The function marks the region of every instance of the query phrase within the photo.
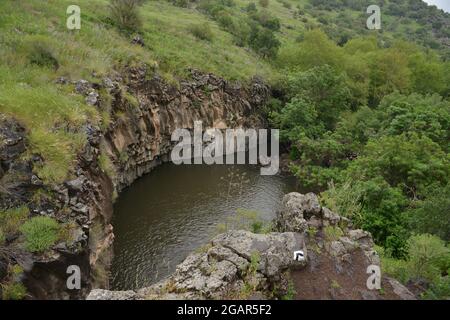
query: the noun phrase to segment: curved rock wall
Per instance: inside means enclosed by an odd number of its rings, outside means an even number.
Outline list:
[[[143,66],[131,69],[123,75],[117,75],[102,79],[100,84],[90,83],[84,80],[72,81],[62,78],[57,81],[62,84],[74,83],[77,94],[85,95],[87,103],[97,108],[104,108],[110,102],[108,111],[112,120],[106,131],[89,125],[84,128],[88,136],[88,143],[81,154],[73,171],[76,178],[57,186],[44,185],[33,172],[33,165],[44,160],[35,154],[30,160],[22,161],[22,155],[27,151],[26,131],[14,120],[0,115],[0,154],[1,158],[0,177],[2,184],[0,208],[8,208],[23,205],[30,207],[31,216],[44,215],[53,217],[62,223],[75,223],[69,241],[60,242],[44,254],[30,254],[15,245],[15,239],[7,239],[8,250],[15,253],[7,258],[21,265],[25,271],[23,282],[27,287],[31,298],[52,299],[73,299],[85,296],[92,287],[108,287],[108,268],[112,255],[113,229],[110,223],[113,212],[113,199],[124,188],[162,162],[167,161],[172,145],[170,139],[172,131],[178,128],[191,129],[195,120],[203,121],[203,127],[225,128],[230,127],[262,126],[263,122],[259,114],[259,109],[269,97],[269,88],[257,79],[245,86],[192,70],[190,79],[182,81],[176,86],[169,84]],[[81,268],[82,290],[67,290],[66,285],[66,268],[73,263]],[[44,201],[35,202],[33,196],[39,190],[51,195]],[[7,263],[1,259],[1,265]]]
[[[147,72],[143,69],[132,69],[130,73],[127,91],[131,92],[137,100],[137,104],[133,105],[121,95],[118,82],[112,83],[110,90],[115,98],[113,105],[113,114],[116,119],[104,139],[106,152],[113,159],[118,176],[113,180],[119,191],[130,184],[137,178],[148,172],[161,161],[165,161],[172,147],[170,139],[172,132],[177,128],[193,129],[194,121],[201,120],[204,128],[214,128],[259,127],[263,126],[262,119],[258,113],[260,108],[269,97],[269,91],[267,86],[257,79],[253,79],[252,83],[247,88],[236,83],[232,84],[211,74],[204,74],[194,70],[191,71],[191,79],[182,81],[179,88],[169,85],[157,77],[147,79]]]

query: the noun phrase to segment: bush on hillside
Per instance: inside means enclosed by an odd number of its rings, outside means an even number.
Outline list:
[[[382,247],[377,247],[377,251],[381,257],[383,272],[398,279],[400,281],[405,284],[409,282],[424,281],[429,285],[428,289],[422,293],[422,298],[429,299],[448,299],[450,296],[450,279],[448,274],[450,270],[450,249],[442,240],[435,236],[427,234],[421,234],[410,237],[407,243],[407,253],[405,259],[398,259],[392,258]]]
[[[39,216],[31,219],[26,222],[21,226],[20,230],[24,234],[25,238],[25,248],[31,252],[43,252],[49,248],[57,241],[59,236],[60,226],[57,221],[52,218],[44,216]]]
[[[114,23],[123,31],[129,33],[137,32],[142,26],[142,21],[138,9],[139,6],[142,2],[142,0],[110,0],[110,6],[109,4],[110,12],[110,16]]]
[[[269,0],[259,0],[260,7],[261,6],[265,8],[267,8],[269,5]]]
[[[209,24],[207,23],[203,23],[201,24],[197,24],[191,25],[189,29],[192,34],[197,38],[202,40],[211,41],[213,40],[214,35]]]
[[[37,65],[41,67],[45,67],[53,69],[59,69],[59,64],[58,60],[51,47],[50,42],[46,39],[42,37],[37,37],[25,44],[25,49],[28,54],[28,59],[31,64]]]
[[[22,283],[7,283],[9,284],[5,284],[1,285],[2,290],[2,299],[5,300],[21,300],[25,298],[27,292],[26,289]]]

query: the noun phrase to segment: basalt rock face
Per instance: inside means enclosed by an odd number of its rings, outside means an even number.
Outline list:
[[[112,184],[107,176],[100,170],[94,157],[87,163],[85,159],[86,154],[95,149],[95,144],[89,144],[81,155],[77,164],[73,169],[73,176],[77,177],[60,185],[46,185],[33,170],[35,166],[45,161],[39,154],[31,155],[27,154],[28,142],[25,128],[12,118],[0,114],[0,161],[1,165],[0,176],[0,210],[4,210],[21,207],[28,207],[29,214],[28,218],[39,216],[46,216],[54,218],[62,225],[70,225],[64,241],[60,241],[44,253],[32,253],[26,250],[23,245],[23,236],[17,231],[6,234],[4,243],[0,244],[0,261],[3,269],[9,270],[8,265],[19,265],[24,272],[18,279],[27,287],[27,296],[31,298],[50,299],[54,298],[69,299],[81,298],[89,291],[92,282],[89,245],[90,227],[96,215],[105,215],[112,212],[111,198]],[[80,267],[82,290],[67,290],[66,281],[68,275],[67,268],[72,265]],[[8,276],[8,272],[1,272],[0,283]]]
[[[22,249],[20,233],[6,239],[7,262],[2,256],[2,275],[5,263],[19,263],[25,271],[22,282],[26,285],[30,297],[44,299],[74,299],[84,297],[92,287],[108,287],[107,271],[112,255],[113,229],[110,223],[113,212],[112,206],[114,196],[136,179],[168,159],[168,155],[172,148],[171,135],[176,128],[192,129],[195,121],[203,121],[203,129],[210,128],[260,127],[264,123],[259,114],[260,108],[269,97],[269,89],[259,78],[246,85],[228,82],[213,75],[192,70],[190,79],[181,81],[178,86],[169,84],[144,66],[130,69],[122,75],[115,74],[93,83],[83,80],[58,79],[57,84],[74,86],[74,93],[84,96],[87,104],[95,108],[102,108],[106,103],[111,119],[108,129],[102,129],[88,123],[83,129],[87,133],[88,141],[71,173],[72,178],[59,185],[45,185],[33,170],[34,166],[45,161],[39,154],[28,156],[26,129],[12,118],[0,114],[0,210],[28,205],[30,216],[46,215],[54,218],[63,224],[71,224],[69,240],[60,241],[44,254],[32,254]],[[67,268],[72,264],[81,268],[81,290],[70,290],[66,288]],[[37,192],[49,195],[34,202]]]
[[[0,135],[1,139],[0,150],[0,178],[2,189],[0,196],[0,201],[8,206],[14,206],[28,200],[32,192],[35,188],[31,182],[32,174],[31,166],[29,162],[20,160],[22,155],[26,149],[25,129],[18,123],[12,119],[0,114]]]
[[[287,297],[301,299],[415,299],[414,295],[405,287],[393,279],[383,277],[382,282],[383,293],[367,288],[367,280],[369,276],[366,272],[368,266],[379,266],[379,257],[373,248],[374,244],[370,233],[357,229],[353,229],[349,220],[321,206],[316,195],[311,193],[305,195],[297,193],[289,193],[283,198],[282,207],[274,221],[274,232],[267,234],[256,234],[241,230],[233,230],[217,236],[198,252],[190,254],[176,269],[174,274],[150,287],[135,291],[121,291],[93,290],[86,299],[93,300],[133,300],[156,299],[278,299]],[[303,255],[302,259],[296,258],[295,253],[301,251]]]
[[[171,135],[176,128],[193,129],[194,121],[202,121],[203,129],[210,128],[262,127],[262,121],[258,113],[259,109],[269,97],[268,88],[259,79],[254,79],[250,85],[245,87],[238,84],[233,84],[210,74],[205,74],[192,70],[190,80],[181,81],[179,88],[169,85],[156,76],[147,80],[148,75],[145,69],[134,69],[130,72],[127,90],[132,93],[137,101],[133,104],[125,99],[116,83],[112,83],[110,89],[115,97],[114,110],[113,114],[116,119],[105,137],[103,148],[113,161],[118,176],[113,180],[118,191],[129,185],[137,178],[148,172],[156,165],[168,159],[168,155],[174,144],[171,140]]]

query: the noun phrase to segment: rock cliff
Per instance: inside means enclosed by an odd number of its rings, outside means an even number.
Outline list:
[[[59,242],[44,254],[33,254],[22,249],[20,234],[9,235],[0,251],[0,267],[9,264],[19,264],[24,270],[22,282],[26,285],[30,298],[55,299],[79,298],[85,296],[92,287],[108,287],[107,271],[111,256],[111,247],[114,237],[111,223],[113,198],[123,189],[156,166],[167,160],[172,147],[171,134],[177,128],[191,129],[195,120],[202,120],[204,128],[210,127],[223,128],[232,127],[263,126],[263,121],[260,115],[260,109],[269,96],[268,87],[258,79],[254,79],[248,84],[231,83],[215,76],[191,70],[191,77],[172,86],[144,66],[127,69],[122,75],[114,74],[93,83],[83,80],[57,79],[60,85],[74,85],[74,94],[81,94],[92,108],[98,108],[106,103],[111,121],[105,129],[87,124],[84,129],[88,137],[88,142],[71,172],[74,178],[58,185],[46,185],[32,169],[36,164],[46,160],[38,154],[28,156],[27,130],[12,118],[0,114],[0,209],[8,209],[23,206],[29,207],[30,216],[49,216],[66,225],[70,225],[69,236]],[[66,285],[66,270],[69,265],[80,266],[82,279],[82,291],[67,290]]]

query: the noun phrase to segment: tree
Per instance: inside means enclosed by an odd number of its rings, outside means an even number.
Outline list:
[[[449,217],[450,209],[450,184],[448,184],[444,187],[431,185],[423,195],[423,199],[418,199],[412,202],[411,209],[407,212],[406,216],[409,222],[411,229],[419,233],[430,233],[438,236],[446,241],[450,241],[450,221]]]
[[[304,40],[298,44],[285,46],[281,50],[277,60],[278,64],[281,68],[295,68],[304,71],[317,66],[329,65],[337,70],[342,70],[345,58],[343,50],[327,37],[327,35],[322,31],[317,29],[315,30],[309,31],[304,34]]]
[[[408,93],[411,87],[411,71],[408,66],[408,60],[405,54],[395,49],[385,49],[387,50],[378,51],[372,55],[372,62],[370,66],[370,76],[369,101],[372,106],[377,105],[383,97],[395,91],[398,91],[402,93]]]
[[[281,130],[280,137],[283,141],[295,141],[304,136],[315,137],[323,133],[324,129],[319,120],[317,111],[312,102],[300,96],[292,98],[290,102],[285,105],[281,112],[271,112],[271,120],[273,125]]]
[[[346,80],[344,75],[336,71],[328,65],[318,67],[315,67],[305,72],[298,72],[294,71],[289,73],[285,79],[287,95],[289,97],[297,96],[309,99],[313,104],[318,114],[318,121],[322,122],[327,130],[333,130],[341,112],[349,110],[351,97],[351,92],[346,84]]]
[[[281,44],[272,31],[268,29],[254,25],[252,27],[249,39],[250,46],[260,55],[265,58],[274,58],[277,56],[278,50]]]

